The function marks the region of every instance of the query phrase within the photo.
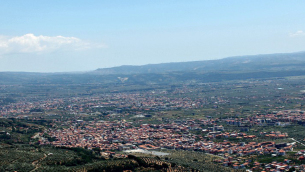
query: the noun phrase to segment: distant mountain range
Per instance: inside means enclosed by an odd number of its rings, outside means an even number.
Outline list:
[[[256,55],[248,56],[230,57],[226,58],[217,60],[198,61],[186,62],[166,63],[158,64],[151,64],[139,66],[134,66],[128,65],[116,67],[108,68],[104,68],[98,69],[90,73],[106,75],[111,74],[133,74],[156,73],[165,73],[182,71],[189,72],[217,72],[240,71],[276,71],[299,70],[304,70],[305,64],[305,52],[299,52],[295,53],[272,54]]]
[[[88,72],[78,73],[37,73],[15,72],[0,72],[0,84],[8,84],[32,85],[32,86],[45,84],[49,85],[56,84],[64,85],[75,84],[134,84],[142,85],[149,84],[164,84],[168,85],[173,84],[198,83],[209,82],[218,82],[232,80],[259,79],[273,78],[277,77],[298,76],[305,75],[305,52],[299,52],[295,53],[271,54],[249,56],[231,57],[218,60],[199,61],[156,64],[151,64],[140,66],[122,66],[110,68],[103,68]]]

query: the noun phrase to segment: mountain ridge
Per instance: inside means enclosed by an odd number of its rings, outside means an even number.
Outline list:
[[[98,69],[94,71],[85,72],[57,73],[13,72],[0,72],[0,84],[5,85],[32,85],[72,85],[113,84],[117,84],[122,85],[127,84],[146,85],[159,84],[163,85],[180,84],[192,83],[219,82],[233,80],[261,79],[274,78],[278,78],[294,76],[305,76],[305,52],[299,52],[295,53],[273,54],[265,55],[243,56],[231,57],[217,60],[186,62],[167,63],[159,64],[152,64],[140,66],[121,66],[112,68]]]
[[[221,59],[213,60],[197,61],[181,62],[177,62],[154,64],[149,64],[136,66],[134,65],[126,65],[108,68],[100,68],[96,70],[88,73],[100,74],[104,75],[113,74],[128,74],[151,73],[161,73],[181,71],[204,71],[208,72],[215,71],[233,71],[238,70],[242,71],[261,70],[285,70],[299,66],[305,66],[305,53],[303,50],[302,52],[288,53],[265,54],[257,55],[235,56]]]

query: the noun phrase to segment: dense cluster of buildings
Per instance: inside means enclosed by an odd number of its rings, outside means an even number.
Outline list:
[[[92,113],[96,112],[98,108],[111,108],[118,112],[129,110],[148,111],[153,111],[170,110],[177,109],[181,108],[186,109],[203,107],[203,105],[208,103],[207,99],[203,98],[193,97],[193,98],[177,96],[178,97],[168,96],[166,91],[161,92],[153,91],[147,91],[149,92],[135,93],[120,93],[104,94],[100,96],[82,97],[76,97],[61,99],[56,99],[33,101],[33,102],[25,100],[16,102],[18,103],[11,103],[0,107],[0,116],[5,117],[15,117],[19,115],[29,115],[34,112],[45,111],[49,111],[60,110],[64,111],[68,113]]]
[[[68,128],[64,129],[50,129],[40,134],[40,144],[50,144],[56,146],[81,147],[90,149],[94,148],[98,148],[102,151],[125,150],[135,149],[158,150],[162,148],[190,150],[200,151],[225,157],[237,157],[255,155],[284,155],[288,151],[292,151],[294,144],[292,143],[275,144],[275,142],[260,142],[262,143],[252,142],[247,143],[243,142],[237,143],[227,141],[217,142],[212,141],[191,133],[191,127],[196,128],[200,126],[195,120],[186,121],[185,123],[181,124],[174,123],[170,124],[143,124],[137,128],[130,123],[125,121],[110,122],[108,121],[89,122],[78,120],[75,124]],[[214,133],[225,129],[221,126],[215,125],[208,135],[214,135]],[[234,137],[231,135],[247,137],[246,134],[224,132],[222,136]],[[46,133],[51,137],[55,137],[56,141],[50,142],[42,136]],[[204,122],[199,120],[198,123],[202,123]],[[218,137],[219,134],[215,136]]]
[[[273,113],[263,114],[258,114],[245,118],[232,118],[224,119],[225,122],[229,125],[233,125],[242,127],[243,126],[247,126],[249,127],[257,125],[260,126],[288,126],[294,123],[297,124],[305,125],[305,112],[300,110],[284,110],[282,111],[274,111]],[[284,137],[284,135],[281,135],[277,134],[279,138],[280,137]]]
[[[234,168],[235,169],[249,169],[246,171],[252,171],[271,172],[286,172],[290,170],[291,171],[304,171],[305,169],[305,165],[298,165],[294,164],[291,160],[285,158],[283,162],[272,161],[271,163],[260,163],[257,161],[252,162],[252,160],[250,159],[245,160],[247,161],[241,162],[231,161],[234,159],[228,158],[225,159],[218,159],[213,162],[221,164],[224,166],[230,166]]]

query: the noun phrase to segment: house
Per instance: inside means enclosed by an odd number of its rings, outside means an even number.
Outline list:
[[[286,152],[282,149],[278,151],[278,155],[283,156],[284,156]]]

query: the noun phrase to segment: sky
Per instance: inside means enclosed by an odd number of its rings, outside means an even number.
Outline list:
[[[305,0],[182,0],[132,0],[126,1],[108,0],[10,0],[1,2],[0,7],[0,71],[49,72],[89,71],[97,69],[125,65],[140,65],[173,62],[196,61],[218,59],[234,56],[296,52],[305,51]]]

